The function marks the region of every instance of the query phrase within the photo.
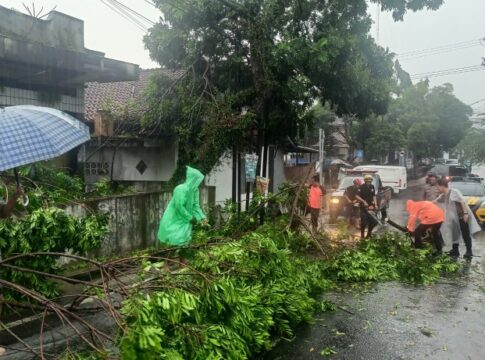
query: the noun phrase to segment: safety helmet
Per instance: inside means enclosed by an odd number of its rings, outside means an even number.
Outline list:
[[[360,178],[356,178],[353,180],[353,184],[356,185],[362,185],[363,183],[363,182]]]
[[[369,181],[373,181],[373,177],[372,176],[367,174],[367,175],[364,176],[364,180],[365,182]]]

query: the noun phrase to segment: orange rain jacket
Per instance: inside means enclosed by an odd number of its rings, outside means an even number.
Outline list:
[[[428,201],[422,201],[416,202],[408,199],[406,208],[409,215],[407,226],[408,230],[412,232],[416,229],[416,220],[418,220],[420,224],[429,225],[444,222],[445,219],[444,212],[441,208],[432,202]]]
[[[322,195],[323,197],[325,195],[325,191],[323,187],[319,186],[311,185],[309,192],[308,205],[310,208],[319,209],[322,207]]]

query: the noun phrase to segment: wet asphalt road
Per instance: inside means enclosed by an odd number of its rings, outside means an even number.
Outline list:
[[[311,359],[387,360],[400,359],[427,359],[480,360],[485,358],[485,234],[481,232],[474,243],[474,252],[477,256],[469,263],[459,260],[463,265],[463,269],[457,277],[443,279],[439,283],[429,286],[413,286],[394,282],[355,286],[337,293],[325,294],[324,298],[335,302],[340,308],[335,312],[317,314],[315,324],[300,326],[293,342],[282,342],[264,358],[268,360]],[[407,190],[391,202],[390,218],[399,223],[405,224],[405,200],[410,199],[419,199],[422,188],[417,186]],[[337,353],[323,357],[322,350],[331,348]]]

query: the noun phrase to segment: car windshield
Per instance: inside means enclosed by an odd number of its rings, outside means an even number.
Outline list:
[[[363,176],[359,176],[355,175],[357,176],[347,176],[342,179],[338,188],[341,189],[345,189],[353,185],[353,180],[359,178],[357,179],[361,179],[363,182]],[[373,185],[375,186],[375,178],[373,181]]]
[[[468,172],[467,168],[463,167],[464,166],[452,165],[437,165],[430,170],[438,176],[466,176]]]
[[[455,189],[457,189],[465,196],[475,196],[480,197],[485,196],[485,187],[482,185],[478,183],[450,183],[450,186]]]
[[[449,166],[443,165],[438,165],[434,167],[433,167],[430,172],[434,173],[438,176],[448,176],[449,170]]]
[[[449,171],[449,175],[452,176],[466,176],[468,172],[466,168],[465,167],[457,166],[450,166]]]

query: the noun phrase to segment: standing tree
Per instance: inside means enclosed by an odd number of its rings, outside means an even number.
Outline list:
[[[366,0],[345,1],[341,0],[153,0],[163,14],[162,20],[152,28],[144,41],[152,57],[165,68],[182,71],[181,77],[175,82],[160,77],[153,82],[148,95],[150,109],[144,117],[144,125],[167,136],[177,135],[180,143],[180,165],[192,163],[207,172],[212,168],[222,153],[229,145],[246,137],[248,129],[258,130],[258,148],[269,143],[277,143],[288,136],[294,137],[305,119],[303,115],[318,98],[323,103],[330,102],[339,114],[345,113],[360,116],[386,113],[392,81],[392,56],[377,45],[369,35],[371,23]],[[407,10],[436,9],[442,4],[443,0],[371,0],[380,3],[383,9],[392,11],[395,19],[402,19]]]
[[[482,128],[470,128],[466,134],[457,146],[456,149],[458,151],[462,154],[463,159],[467,160],[471,165],[479,165],[485,163],[485,130]]]
[[[429,81],[422,81],[411,87],[406,87],[398,98],[392,101],[387,117],[391,123],[400,128],[403,133],[407,135],[407,147],[414,152],[418,159],[437,156],[443,151],[450,151],[458,144],[471,124],[469,119],[472,109],[454,96],[452,85],[447,84],[429,89]]]

